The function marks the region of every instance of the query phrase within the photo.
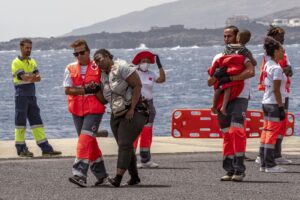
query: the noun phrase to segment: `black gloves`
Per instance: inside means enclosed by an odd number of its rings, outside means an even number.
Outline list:
[[[283,121],[285,119],[286,115],[284,107],[279,107],[279,115],[280,121]]]
[[[230,77],[231,76],[226,75],[222,77],[219,79],[219,85],[221,85],[231,82]]]
[[[226,72],[227,68],[228,67],[219,67],[219,69],[218,67],[213,75],[213,77],[216,77],[214,78],[219,79],[224,76],[228,74]]]
[[[292,67],[291,66],[287,66],[283,68],[283,71],[287,77],[292,77],[293,75]]]
[[[97,84],[93,82],[89,84],[84,88],[85,94],[94,94],[98,92],[98,90],[99,92],[101,88],[100,85]]]
[[[155,53],[156,62],[159,69],[162,68],[162,64],[161,64],[159,56],[156,54]]]

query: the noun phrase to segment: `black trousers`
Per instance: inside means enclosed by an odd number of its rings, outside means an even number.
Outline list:
[[[110,123],[111,129],[116,140],[118,145],[118,155],[117,168],[122,169],[128,170],[130,175],[137,175],[136,157],[133,146],[133,143],[139,135],[147,120],[147,117],[143,114],[136,111],[135,112],[132,120],[130,121],[125,118],[125,115],[118,117],[114,117],[112,113]]]

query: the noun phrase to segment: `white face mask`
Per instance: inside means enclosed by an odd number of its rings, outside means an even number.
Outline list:
[[[145,72],[148,71],[150,64],[148,63],[143,63],[139,65],[139,68],[140,70]]]

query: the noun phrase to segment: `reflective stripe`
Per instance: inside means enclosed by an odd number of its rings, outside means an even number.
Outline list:
[[[241,157],[245,156],[245,152],[238,152],[236,153],[235,154],[236,157]]]
[[[15,82],[14,84],[15,86],[20,85],[30,84],[33,82],[25,81],[18,81],[20,82]]]
[[[47,142],[47,139],[42,139],[44,140],[36,141],[37,144],[41,144]]]
[[[36,141],[41,141],[46,140],[46,136],[45,132],[44,127],[38,127],[30,129],[32,130],[32,133]]]
[[[17,70],[13,76],[17,76],[20,72],[24,72],[25,73],[24,69],[21,69]]]
[[[82,159],[76,158],[74,164],[81,162],[86,163],[84,164],[89,164],[89,160],[87,159]]]
[[[283,139],[285,137],[282,135],[278,135],[278,139]]]
[[[95,163],[99,163],[103,161],[103,159],[101,155],[97,160],[90,162],[90,166],[91,165]]]
[[[22,141],[16,141],[15,144],[26,144],[25,141],[21,142]]]
[[[150,150],[150,148],[140,148],[140,151],[147,152],[151,151]]]
[[[224,161],[226,158],[233,159],[234,159],[234,155],[226,155],[228,156],[223,156]]]
[[[221,132],[224,133],[224,134],[229,132],[229,128],[230,127],[221,129]]]
[[[237,123],[235,122],[231,122],[230,126],[232,127],[243,128],[244,128],[244,124]]]
[[[26,129],[26,126],[15,126],[15,129]]]
[[[32,130],[34,128],[39,128],[44,127],[43,124],[38,124],[40,125],[33,125],[31,126]]]
[[[280,118],[274,117],[270,117],[266,116],[265,118],[264,116],[264,119],[269,121],[272,122],[280,122]]]
[[[76,169],[74,168],[72,168],[72,172],[74,176],[75,175],[81,177],[87,178],[88,177]]]
[[[275,149],[275,144],[265,144],[265,146],[263,147],[270,149]]]
[[[94,133],[90,131],[84,130],[83,131],[82,129],[81,134],[90,135],[88,136],[93,136],[94,138]]]

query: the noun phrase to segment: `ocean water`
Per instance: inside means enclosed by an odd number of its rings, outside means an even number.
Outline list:
[[[156,118],[154,124],[154,135],[162,136],[166,136],[170,135],[171,123],[171,115],[173,110],[179,108],[209,108],[211,103],[212,95],[212,88],[207,87],[207,68],[210,66],[213,56],[222,51],[223,46],[201,47],[182,47],[178,46],[173,48],[150,49],[159,55],[167,76],[167,81],[163,84],[156,84],[154,90],[155,99],[154,100],[157,112]],[[33,51],[32,56],[37,60],[39,69],[42,77],[42,81],[36,84],[38,102],[48,138],[68,138],[77,136],[73,123],[71,115],[67,112],[67,103],[62,84],[64,71],[67,64],[74,61],[74,58],[71,50],[52,50],[48,51]],[[12,83],[11,66],[11,61],[20,53],[17,51],[1,51],[0,56],[1,69],[0,78],[0,140],[9,140],[14,139],[14,88]],[[289,45],[285,47],[294,70],[294,74],[292,82],[292,94],[290,98],[290,111],[294,112],[296,119],[296,125],[295,134],[299,135],[300,129],[297,125],[299,124],[300,106],[300,91],[298,87],[300,84],[299,72],[300,68],[300,45]],[[146,48],[145,44],[135,49],[125,49],[111,50],[115,57],[130,62],[136,53],[141,50]],[[261,103],[262,93],[256,90],[258,79],[258,68],[257,66],[256,76],[252,82],[254,96],[249,104],[249,109],[261,109]],[[258,62],[260,64],[263,53],[262,45],[256,46],[249,46]],[[111,133],[109,126],[109,114],[105,114],[101,124],[101,128],[108,129]],[[33,138],[28,125],[27,138]],[[151,70],[158,72],[157,66],[152,66]]]

